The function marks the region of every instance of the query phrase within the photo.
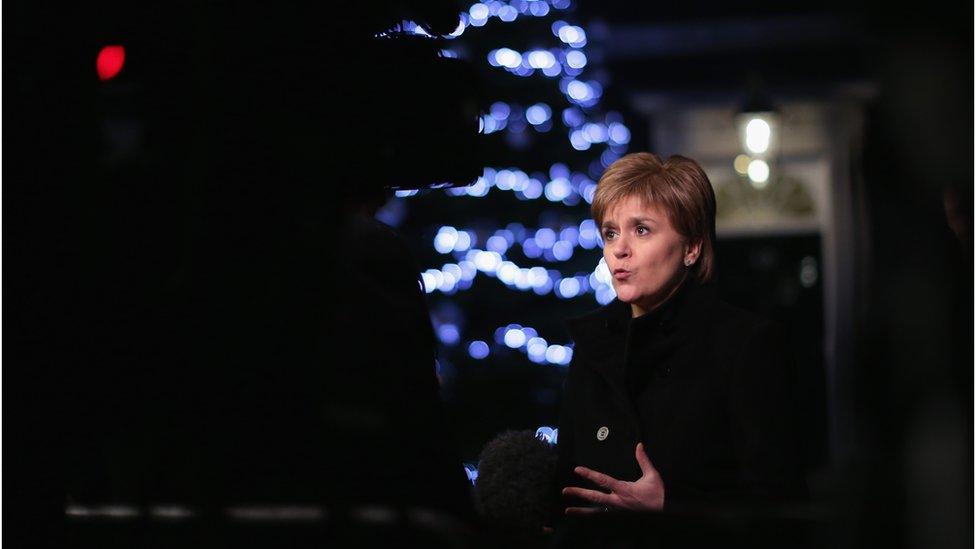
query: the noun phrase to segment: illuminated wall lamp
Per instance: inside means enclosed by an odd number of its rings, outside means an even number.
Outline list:
[[[735,116],[735,122],[743,154],[737,157],[735,161],[736,172],[748,176],[755,188],[763,188],[769,183],[771,169],[779,146],[779,115],[768,98],[755,87],[753,91]]]

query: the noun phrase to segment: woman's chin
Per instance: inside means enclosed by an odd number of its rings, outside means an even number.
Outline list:
[[[617,292],[617,299],[623,303],[632,304],[637,300],[639,296],[629,291],[624,290]]]

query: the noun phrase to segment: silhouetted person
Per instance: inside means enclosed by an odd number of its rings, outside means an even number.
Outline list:
[[[446,427],[436,374],[436,342],[417,265],[405,241],[387,226],[371,217],[368,203],[355,202],[344,215],[338,254],[334,254],[333,270],[335,285],[332,295],[330,331],[322,335],[325,346],[319,355],[329,357],[325,422],[331,448],[326,457],[328,498],[342,505],[386,503],[397,506],[425,506],[471,517],[471,508],[463,466]]]
[[[469,506],[462,464],[451,458],[440,414],[429,321],[409,253],[386,229],[345,215],[348,197],[400,184],[467,183],[478,169],[467,147],[475,140],[477,116],[466,114],[458,60],[438,59],[439,43],[374,37],[404,19],[421,20],[435,36],[457,28],[458,8],[449,2],[363,4],[346,1],[326,5],[219,3],[149,7],[111,2],[90,19],[78,13],[14,4],[24,26],[18,38],[33,41],[42,27],[55,38],[35,54],[29,44],[17,44],[26,64],[17,74],[15,98],[23,113],[13,124],[24,153],[17,186],[8,189],[16,207],[13,251],[21,268],[12,285],[10,349],[24,358],[11,362],[31,423],[11,433],[29,455],[19,463],[25,480],[13,493],[43,505],[43,513],[32,513],[31,536],[52,536],[70,508],[79,516],[107,505],[123,505],[137,516],[124,529],[109,512],[69,523],[74,544],[142,545],[157,538],[151,509],[170,504],[192,511],[186,519],[165,524],[181,531],[180,544],[218,545],[234,535],[246,545],[260,543],[228,518],[227,509],[240,505],[336,507],[321,520],[343,521],[343,510],[361,504],[434,508],[461,516]],[[100,82],[94,70],[98,48],[117,42],[127,47],[126,65],[114,80]],[[424,84],[401,90],[389,85],[409,74],[419,75]],[[85,528],[96,520],[108,526],[98,531]]]

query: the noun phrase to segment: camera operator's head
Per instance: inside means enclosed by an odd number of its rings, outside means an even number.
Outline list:
[[[148,145],[144,155],[155,160],[198,199],[219,204],[235,202],[260,210],[268,202],[309,208],[372,198],[378,189],[419,189],[441,184],[462,185],[473,182],[482,167],[475,157],[478,116],[473,70],[466,62],[441,55],[448,43],[444,37],[455,31],[460,21],[457,3],[445,0],[364,2],[344,0],[338,2],[205,3],[190,10],[173,9],[157,15],[150,10],[131,7],[110,17],[102,40],[130,45],[132,61],[119,81],[105,85],[116,105],[120,94],[135,96],[126,101],[146,111],[133,114],[145,118],[146,134],[167,136]],[[404,32],[405,22],[416,23],[425,33]]]

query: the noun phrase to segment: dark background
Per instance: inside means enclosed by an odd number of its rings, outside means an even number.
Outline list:
[[[311,18],[278,4],[234,18],[231,4],[142,6],[114,3],[69,7],[7,1],[4,43],[4,313],[5,511],[9,539],[40,544],[71,491],[108,480],[85,475],[85,463],[105,445],[164,421],[179,388],[198,382],[202,402],[223,394],[220,374],[175,368],[166,341],[186,341],[186,330],[168,338],[173,322],[167,305],[189,298],[160,291],[160,281],[178,275],[188,249],[213,261],[227,304],[249,293],[233,282],[243,269],[256,279],[297,249],[273,247],[282,217],[292,222],[333,215],[337,197],[374,162],[369,128],[390,118],[370,111],[364,131],[349,130],[352,83],[371,83],[363,88],[391,90],[396,86],[357,62],[356,8],[318,9]],[[972,533],[972,187],[972,6],[941,1],[904,8],[864,2],[688,2],[658,5],[641,2],[581,2],[567,16],[588,30],[590,62],[606,77],[603,107],[623,113],[633,137],[628,150],[654,150],[648,119],[635,112],[633,97],[649,91],[672,101],[725,104],[741,98],[745,72],[758,73],[778,98],[832,98],[851,85],[868,85],[861,145],[839,144],[850,152],[851,214],[837,230],[845,244],[844,341],[825,344],[822,277],[810,288],[795,288],[799,261],[820,254],[818,236],[722,238],[717,245],[721,291],[728,301],[779,320],[788,327],[803,391],[801,408],[815,515],[828,516],[834,542],[846,546],[969,547]],[[515,352],[473,366],[459,350],[442,347],[443,393],[462,458],[469,462],[498,430],[554,424],[562,370],[530,363]],[[502,295],[480,278],[459,303],[469,316],[469,330],[493,333],[497,319],[515,310],[551,342],[566,342],[560,321],[594,305],[509,292]],[[398,229],[408,239],[423,270],[435,259],[429,247],[432,224],[463,226],[478,216],[533,224],[538,212],[522,212],[500,198],[466,206],[430,192]],[[94,75],[94,59],[102,44],[125,42],[129,59],[124,77],[106,86]],[[185,349],[191,354],[220,342],[265,338],[283,328],[273,324],[216,328],[213,340]],[[511,153],[485,135],[479,151],[487,165],[493,153],[508,155],[506,165],[531,164],[533,157]],[[232,227],[252,227],[246,238],[227,238],[217,220],[233,220]],[[512,99],[541,100],[541,86],[509,90]],[[259,216],[229,205],[229,197],[265,207]],[[307,57],[311,51],[330,51],[330,65],[313,67]],[[599,249],[577,257],[584,273],[598,257]],[[564,145],[551,155],[572,163],[574,151]],[[126,460],[101,467],[124,471],[138,466]],[[833,354],[838,370],[825,373],[825,351]],[[268,314],[287,315],[295,304],[282,303]],[[321,176],[320,187],[292,184]],[[509,85],[482,81],[483,90]],[[325,243],[341,252],[342,238]],[[282,173],[280,158],[295,158]]]

